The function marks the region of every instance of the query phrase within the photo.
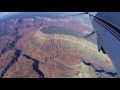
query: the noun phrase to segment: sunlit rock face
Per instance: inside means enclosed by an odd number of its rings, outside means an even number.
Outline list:
[[[60,17],[53,18],[45,16],[35,15],[37,16],[34,16],[18,18],[17,17],[5,20],[0,22],[0,77],[5,78],[113,78],[117,77],[117,73],[109,58],[105,55],[97,51],[96,38],[94,34],[93,36],[86,38],[83,37],[93,31],[93,29],[89,19],[88,16],[70,16],[62,18]]]

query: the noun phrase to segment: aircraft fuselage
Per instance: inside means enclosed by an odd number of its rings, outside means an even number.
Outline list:
[[[120,28],[119,30],[120,24],[120,20],[119,15],[120,17],[120,12],[100,12],[96,13],[90,14],[90,17],[94,28],[97,36],[98,51],[102,50],[104,52],[102,53],[107,53],[116,69],[119,75],[120,75]]]

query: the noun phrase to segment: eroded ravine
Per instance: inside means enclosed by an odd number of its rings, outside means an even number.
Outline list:
[[[10,50],[15,50],[14,56],[11,57],[13,57],[11,61],[10,60],[10,64],[9,62],[6,67],[0,72],[0,78],[4,77],[4,76],[11,67],[16,63],[17,63],[17,62],[19,59],[20,55],[22,55],[21,52],[22,54],[22,50],[18,50],[15,46],[16,46],[16,44],[19,40],[20,39],[22,38],[22,35],[19,34],[19,30],[18,29],[20,28],[15,28],[15,32],[12,34],[12,38],[13,37],[15,38],[9,43],[7,43],[7,46],[3,46],[6,48],[3,48],[1,53],[0,57]],[[33,65],[33,70],[39,74],[39,78],[44,78],[44,74],[40,71],[38,67],[39,67],[39,63],[40,64],[38,60],[32,59],[32,58],[28,56],[26,54],[25,57],[28,58],[29,57],[29,59],[33,61],[34,62]]]
[[[0,78],[4,77],[4,74],[16,63],[19,59],[17,58],[21,57],[19,56],[23,54],[21,54],[22,52],[22,50],[16,50],[12,60],[11,61],[5,68],[1,73]],[[39,64],[40,64],[39,60],[34,59],[27,55],[22,55],[28,59],[33,61],[34,62],[32,66],[33,66],[33,70],[38,73],[39,77],[40,78],[44,78],[44,75],[40,69],[39,71]]]
[[[101,73],[105,73],[113,77],[115,77],[119,75],[115,72],[107,72],[104,70],[99,70],[94,67],[91,63],[88,63],[84,61],[82,61],[85,65],[90,66],[95,70],[95,72]]]
[[[39,74],[39,78],[44,78],[44,75],[40,69],[39,71],[39,64],[40,64],[39,60],[34,59],[27,55],[22,55],[28,59],[33,61],[34,62],[33,65],[33,70],[37,72]]]
[[[10,67],[14,65],[14,63],[18,61],[18,57],[19,58],[22,51],[20,50],[16,50],[12,60],[1,73],[0,77],[2,78],[6,72],[7,72]]]

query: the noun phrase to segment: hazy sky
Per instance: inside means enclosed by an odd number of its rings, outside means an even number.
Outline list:
[[[32,13],[35,14],[35,13],[39,13],[39,12],[0,12],[0,19],[7,18],[7,17],[13,16],[18,14],[21,14],[21,13],[27,13],[31,15]],[[59,14],[60,16],[62,15],[62,16],[68,16],[68,15],[76,15],[76,14],[79,14],[84,12],[43,12],[43,13],[41,12],[40,13],[42,13],[42,14],[46,14],[47,15],[48,14],[49,15],[49,14],[54,16],[55,15],[58,16]],[[88,15],[84,15],[84,17],[88,17]],[[85,13],[85,12],[84,13]]]
[[[22,12],[0,12],[0,16],[8,15],[11,14],[15,14],[20,13]],[[65,13],[74,14],[83,13],[81,12],[62,12],[60,13]],[[32,12],[31,11],[31,13],[32,13]]]
[[[0,18],[5,17],[3,16],[13,15],[18,13],[20,12],[0,12]]]

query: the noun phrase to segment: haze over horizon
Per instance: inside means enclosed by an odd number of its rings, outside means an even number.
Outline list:
[[[25,13],[31,14],[31,12],[0,12],[0,18],[11,16],[18,14],[24,13],[27,14]],[[84,12],[52,12],[52,15],[61,15],[59,14],[64,15],[66,16],[67,15],[72,15],[82,13]],[[51,12],[32,12],[32,14],[40,13],[45,14],[51,14]]]

